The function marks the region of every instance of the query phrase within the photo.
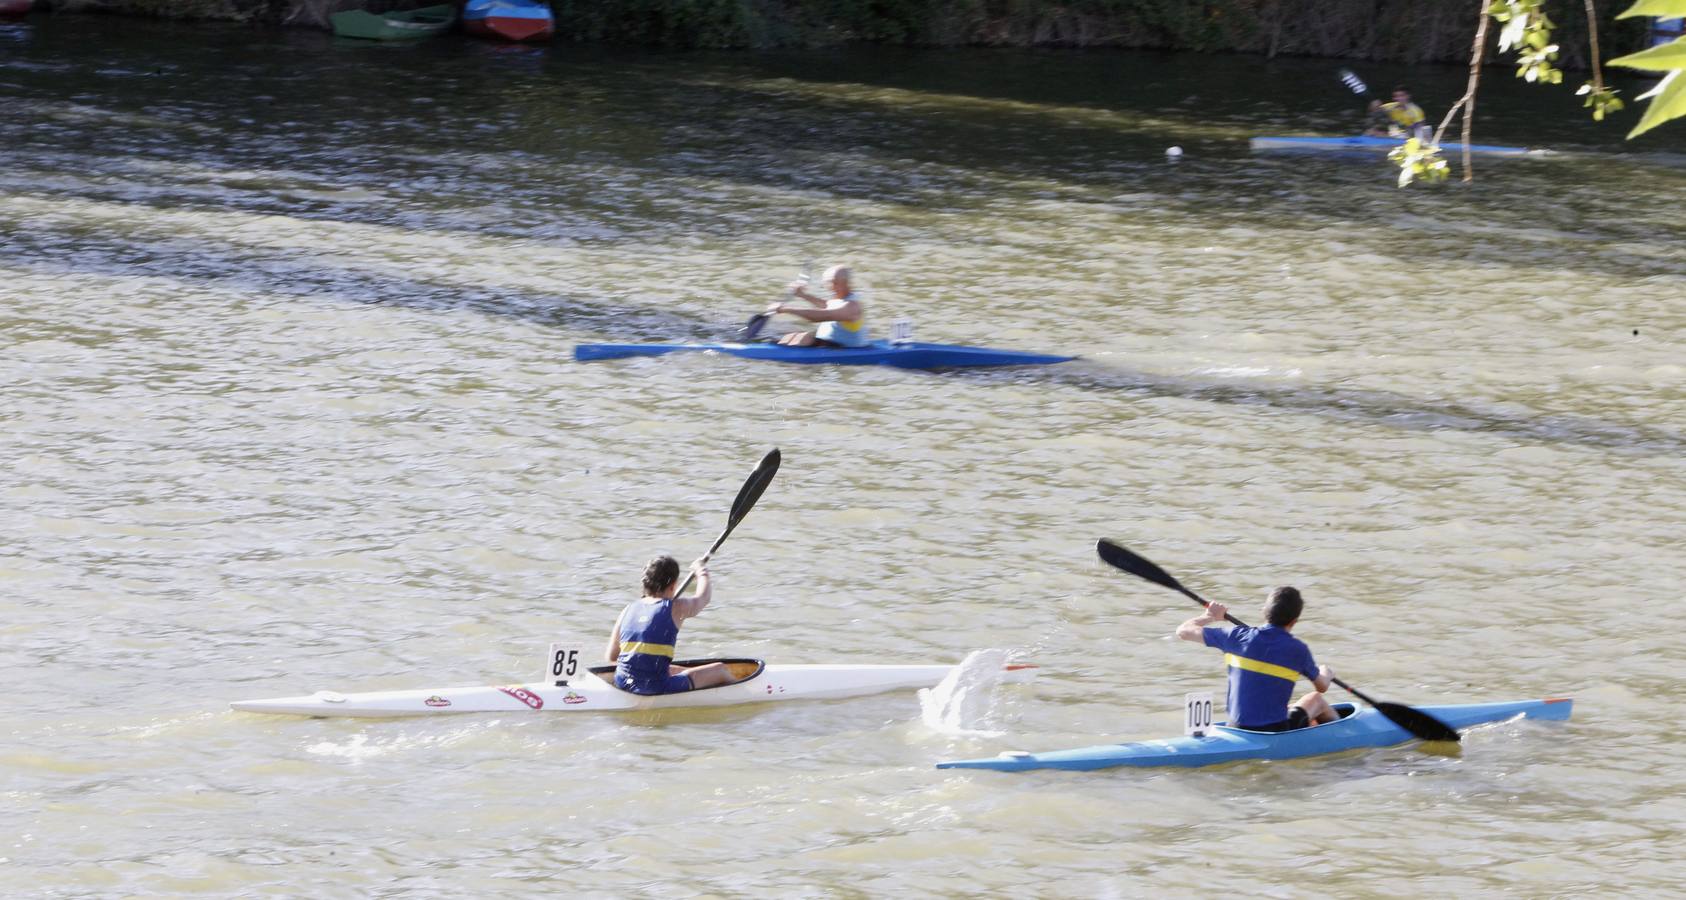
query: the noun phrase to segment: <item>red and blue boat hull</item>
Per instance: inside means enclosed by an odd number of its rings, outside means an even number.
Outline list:
[[[532,42],[549,40],[554,30],[554,19],[548,3],[528,2],[524,0],[468,0],[463,9],[462,20],[465,30],[471,33],[516,42]]]

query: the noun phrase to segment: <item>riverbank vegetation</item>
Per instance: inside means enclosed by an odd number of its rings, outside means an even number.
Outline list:
[[[1469,0],[1123,0],[675,0],[552,0],[559,41],[630,44],[678,49],[795,47],[866,43],[931,46],[1106,47],[1329,57],[1406,62],[1467,62],[1473,5]],[[332,12],[361,7],[376,12],[424,4],[390,0],[53,0],[56,11],[100,11],[172,18],[224,20],[325,27]],[[1596,23],[1608,49],[1630,53],[1641,48],[1646,24],[1632,20],[1618,21],[1606,11]],[[1588,65],[1585,21],[1566,13],[1558,33],[1563,68],[1585,69]]]

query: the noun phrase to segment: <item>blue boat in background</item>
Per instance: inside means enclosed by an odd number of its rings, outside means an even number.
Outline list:
[[[1300,758],[1362,748],[1389,746],[1412,740],[1412,736],[1373,707],[1357,708],[1351,703],[1333,704],[1342,717],[1339,721],[1286,732],[1259,732],[1219,725],[1204,736],[1102,745],[1043,753],[1007,752],[998,757],[940,762],[936,767],[1019,771],[1043,769],[1089,770],[1113,767],[1198,767],[1248,760]],[[1415,707],[1456,730],[1523,716],[1538,719],[1567,720],[1573,708],[1571,699],[1550,699]]]
[[[933,343],[877,341],[863,348],[792,347],[771,343],[648,344],[583,344],[575,346],[574,359],[586,361],[662,355],[677,352],[714,352],[749,359],[803,364],[880,365],[912,369],[1053,364],[1072,360],[1076,357]]]
[[[467,0],[463,7],[462,20],[465,30],[474,34],[494,37],[513,42],[545,41],[552,36],[554,25],[553,14],[548,2],[535,2],[531,0]]]
[[[1388,152],[1402,145],[1404,138],[1376,136],[1352,136],[1348,137],[1255,137],[1250,140],[1250,150],[1261,151]],[[1545,155],[1550,151],[1504,146],[1471,144],[1471,154],[1487,156],[1518,156]],[[1461,152],[1461,143],[1442,147],[1445,153]]]

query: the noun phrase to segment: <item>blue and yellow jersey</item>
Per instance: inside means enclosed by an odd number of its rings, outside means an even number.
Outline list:
[[[1268,625],[1262,628],[1243,626],[1216,626],[1203,628],[1204,644],[1224,651],[1228,674],[1228,703],[1229,725],[1242,728],[1271,725],[1286,720],[1295,682],[1301,677],[1314,681],[1319,671],[1308,647],[1286,630]]]
[[[655,603],[639,601],[629,604],[621,618],[620,631],[620,653],[617,659],[616,680],[641,685],[657,684],[666,679],[674,656],[679,628],[672,614],[672,599],[665,599]]]

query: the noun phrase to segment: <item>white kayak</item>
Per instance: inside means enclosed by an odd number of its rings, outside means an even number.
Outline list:
[[[611,682],[614,665],[593,666],[563,683],[545,681],[507,685],[350,693],[320,691],[311,695],[232,702],[231,707],[237,711],[327,717],[395,717],[480,712],[561,712],[628,711],[717,706],[793,700],[833,699],[936,686],[956,667],[951,665],[856,665],[852,664],[768,665],[758,659],[699,659],[678,661],[679,665],[692,666],[721,661],[729,666],[736,680],[724,685],[675,694],[638,695],[618,689]],[[1034,677],[1035,665],[1006,665],[1002,680],[1021,683]]]

